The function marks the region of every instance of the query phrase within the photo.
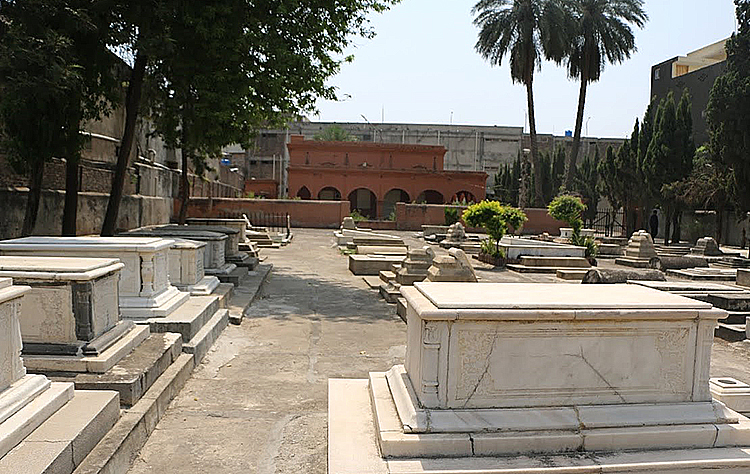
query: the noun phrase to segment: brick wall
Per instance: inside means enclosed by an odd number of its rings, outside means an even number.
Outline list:
[[[189,200],[188,217],[217,217],[238,216],[244,213],[258,212],[273,213],[289,213],[292,227],[339,228],[344,217],[348,216],[350,212],[350,203],[346,201],[319,201],[255,199],[209,198],[198,198]],[[180,201],[175,199],[175,216],[179,211]]]

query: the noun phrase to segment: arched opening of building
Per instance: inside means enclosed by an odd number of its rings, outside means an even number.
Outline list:
[[[434,190],[425,190],[417,197],[416,202],[423,204],[444,204],[444,199],[443,195],[439,192]]]
[[[341,194],[339,190],[334,187],[329,186],[322,188],[318,194],[318,200],[324,200],[341,201]]]
[[[305,186],[301,187],[303,188],[300,188],[296,195],[299,198],[303,200],[310,200],[311,198],[311,193],[309,189]]]
[[[464,203],[468,204],[477,202],[476,198],[471,192],[465,191],[460,191],[452,196],[451,203],[457,202],[463,204]]]
[[[351,192],[348,197],[352,211],[356,210],[360,214],[371,219],[375,219],[377,215],[377,199],[374,193],[368,189],[364,188],[358,188]]]
[[[392,189],[386,193],[383,200],[382,217],[386,218],[390,218],[391,214],[395,212],[395,207],[397,202],[409,202],[410,200],[408,193],[403,190],[399,189]]]

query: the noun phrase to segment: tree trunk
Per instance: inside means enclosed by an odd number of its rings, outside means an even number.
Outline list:
[[[62,236],[76,236],[77,207],[79,184],[79,169],[80,159],[77,157],[66,157],[66,184],[62,225]]]
[[[522,153],[521,161],[520,176],[520,181],[518,191],[518,207],[521,209],[528,207],[528,191],[529,171],[528,158],[525,153]]]
[[[670,207],[664,205],[664,212],[663,210],[665,226],[664,237],[664,245],[667,246],[670,244],[670,235],[672,220],[672,211]]]
[[[189,191],[188,168],[189,158],[188,160],[189,153],[184,147],[182,150],[182,171],[180,181],[180,193],[181,205],[178,219],[178,223],[181,225],[185,224],[188,208],[190,191]]]
[[[29,190],[28,194],[22,231],[22,236],[28,236],[32,234],[35,227],[40,201],[44,169],[44,161],[38,159],[30,171]]]
[[[529,125],[531,148],[531,161],[534,178],[534,206],[538,208],[544,207],[542,183],[542,170],[539,162],[535,118],[533,92],[533,84],[531,80],[527,83],[527,97],[529,117]]]
[[[721,206],[719,206],[716,211],[716,239],[718,244],[721,245],[723,237],[723,220],[724,208]],[[745,231],[743,227],[742,236],[743,234],[742,241],[742,250],[745,246]]]
[[[565,186],[568,191],[573,191],[573,187],[581,141],[581,135],[584,115],[588,81],[587,76],[582,74],[579,96],[574,137],[571,154],[567,162],[565,177]]]
[[[136,55],[126,96],[126,117],[123,135],[118,152],[116,167],[112,182],[108,204],[101,233],[102,236],[111,236],[115,233],[120,204],[122,197],[125,177],[135,135],[135,131],[145,72],[147,57],[139,51]]]

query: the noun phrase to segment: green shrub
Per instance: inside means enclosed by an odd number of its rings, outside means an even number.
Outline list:
[[[519,209],[507,205],[503,205],[496,201],[485,201],[469,206],[463,213],[462,218],[467,225],[473,227],[483,227],[487,232],[494,243],[496,249],[499,251],[499,242],[508,230],[512,228],[514,232],[519,232],[527,218],[525,214]]]
[[[458,222],[459,218],[458,209],[453,207],[446,207],[444,211],[445,221],[445,225],[449,226],[454,224]]]
[[[360,212],[356,209],[355,209],[350,212],[350,217],[356,222],[358,222],[368,220],[367,217],[366,217],[359,213]]]
[[[482,254],[488,255],[494,258],[505,258],[505,253],[504,249],[497,246],[492,240],[488,239],[482,241],[480,249]]]
[[[562,195],[555,198],[548,206],[548,212],[550,216],[556,219],[567,223],[573,230],[570,241],[573,245],[586,247],[585,256],[588,258],[594,258],[598,252],[598,247],[595,241],[592,237],[581,237],[581,231],[583,224],[581,217],[586,208],[580,198],[569,195]]]

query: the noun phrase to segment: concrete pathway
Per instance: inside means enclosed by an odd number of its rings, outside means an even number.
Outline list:
[[[210,473],[257,473],[262,474],[327,473],[327,381],[328,377],[365,378],[369,371],[383,371],[404,360],[406,327],[395,314],[395,306],[386,304],[374,291],[368,290],[362,278],[351,275],[347,268],[347,259],[336,250],[330,230],[295,229],[294,242],[283,249],[262,251],[274,268],[260,299],[253,304],[241,326],[228,327],[171,405],[129,471],[133,474]],[[715,339],[712,376],[735,376],[750,383],[750,342],[731,344]],[[560,281],[549,275],[537,276],[485,269],[479,271],[484,281]],[[424,244],[412,238],[413,233],[398,233],[406,238],[411,247]]]

